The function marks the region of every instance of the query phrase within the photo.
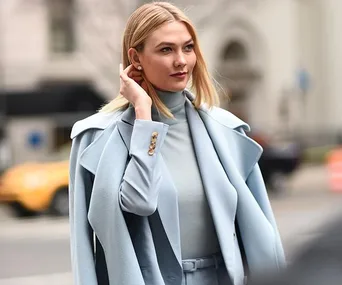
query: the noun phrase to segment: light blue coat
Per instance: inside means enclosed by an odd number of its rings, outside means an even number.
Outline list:
[[[165,124],[153,121],[135,120],[134,108],[130,107],[126,110],[113,113],[99,113],[78,122],[73,127],[71,136],[73,140],[70,161],[70,211],[72,267],[76,285],[108,284],[113,285],[181,285],[181,259],[177,192],[160,152],[168,128]],[[244,131],[249,129],[248,125],[227,111],[217,108],[196,110],[191,103],[192,95],[187,91],[186,112],[202,179],[213,218],[226,267],[234,285],[239,285],[243,283],[244,274],[235,226],[237,222],[251,277],[267,269],[276,269],[284,266],[285,260],[281,242],[263,180],[257,163],[262,153],[261,147],[245,135]],[[148,155],[152,132],[158,132],[158,137],[154,155]]]

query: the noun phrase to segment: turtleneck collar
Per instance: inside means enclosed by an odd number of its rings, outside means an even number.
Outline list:
[[[184,91],[173,92],[169,91],[163,91],[155,89],[158,95],[161,100],[169,109],[175,118],[167,118],[160,113],[159,114],[154,105],[152,108],[152,120],[162,122],[166,124],[171,125],[183,122],[187,121],[186,120],[185,105],[186,96],[184,92]]]

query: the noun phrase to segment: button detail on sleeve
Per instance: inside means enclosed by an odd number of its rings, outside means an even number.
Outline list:
[[[156,143],[157,142],[158,132],[153,132],[152,135],[150,144],[148,154],[151,156],[155,153]]]

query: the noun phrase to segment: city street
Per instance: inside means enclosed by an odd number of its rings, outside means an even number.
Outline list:
[[[305,271],[298,263],[310,269],[310,285],[322,279],[325,264],[329,278],[342,267],[336,264],[340,234],[329,231],[328,227],[340,229],[337,218],[342,218],[342,100],[341,92],[342,56],[342,0],[310,1],[265,0],[261,1],[174,1],[76,0],[41,1],[35,0],[0,0],[0,285],[73,285],[70,248],[70,226],[68,216],[68,185],[74,184],[78,191],[83,184],[98,181],[99,199],[85,192],[86,205],[90,201],[99,225],[92,224],[99,233],[103,228],[110,243],[125,223],[111,207],[114,185],[121,181],[128,185],[121,204],[148,214],[158,206],[161,221],[170,241],[169,247],[179,243],[176,230],[164,221],[178,222],[164,205],[173,205],[174,193],[162,195],[158,202],[151,196],[156,176],[151,169],[158,157],[165,156],[165,170],[179,192],[180,229],[187,228],[181,235],[183,259],[189,243],[201,249],[211,244],[210,254],[222,247],[227,267],[239,270],[239,245],[251,277],[259,268],[272,269],[270,263],[282,263],[284,257],[279,255],[279,236],[273,232],[274,223],[267,224],[271,215],[267,199],[258,193],[260,179],[253,174],[257,158],[268,188],[268,194],[288,263],[292,265],[284,274],[290,277]],[[155,242],[167,258],[164,239],[155,236],[146,242],[138,233],[137,239],[142,242],[131,247],[138,253]],[[123,279],[115,282],[125,285],[125,276],[132,276],[122,261],[108,265],[112,270],[119,262]],[[104,247],[107,261],[121,256],[115,246]],[[305,253],[320,264],[311,267],[309,262],[300,259]],[[177,280],[170,271],[153,279]],[[152,217],[145,225],[152,224],[147,234],[159,232]],[[322,245],[312,242],[325,233],[336,240],[321,239]],[[223,237],[213,238],[212,220]],[[213,157],[212,165],[200,158],[203,153]],[[132,193],[131,187],[142,187],[142,193]],[[82,201],[77,200],[76,206],[82,215]],[[216,211],[211,220],[208,204]],[[199,256],[206,253],[197,251],[189,256]],[[233,212],[240,214],[234,222]],[[146,274],[152,272],[147,264]],[[15,206],[10,209],[6,201]],[[244,245],[238,238],[242,234]]]
[[[44,217],[39,217],[21,220],[13,217],[4,208],[0,208],[0,285],[7,285],[56,285],[72,285],[72,279],[70,271],[69,238],[69,227],[66,219],[55,219]],[[290,181],[290,191],[280,196],[275,197],[271,194],[271,200],[283,240],[286,252],[290,261],[297,249],[305,242],[319,233],[321,225],[331,216],[336,214],[342,202],[342,193],[331,193],[327,189],[326,173],[320,168],[302,169],[299,174],[295,174]]]

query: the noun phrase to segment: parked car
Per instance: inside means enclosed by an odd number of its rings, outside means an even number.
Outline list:
[[[259,165],[266,185],[268,190],[274,192],[279,193],[285,191],[288,187],[288,176],[297,169],[301,162],[302,158],[302,152],[300,147],[298,143],[292,142],[288,142],[276,143],[271,141],[271,139],[264,135],[258,134],[252,134],[251,137],[262,146],[264,151],[259,161]]]
[[[61,151],[58,154],[54,156],[55,161],[45,162],[30,162],[14,166],[5,171],[0,178],[0,202],[6,203],[12,207],[19,216],[42,212],[48,212],[58,216],[64,216],[68,215],[68,200],[69,160],[61,160]],[[64,157],[69,155],[63,154]]]

